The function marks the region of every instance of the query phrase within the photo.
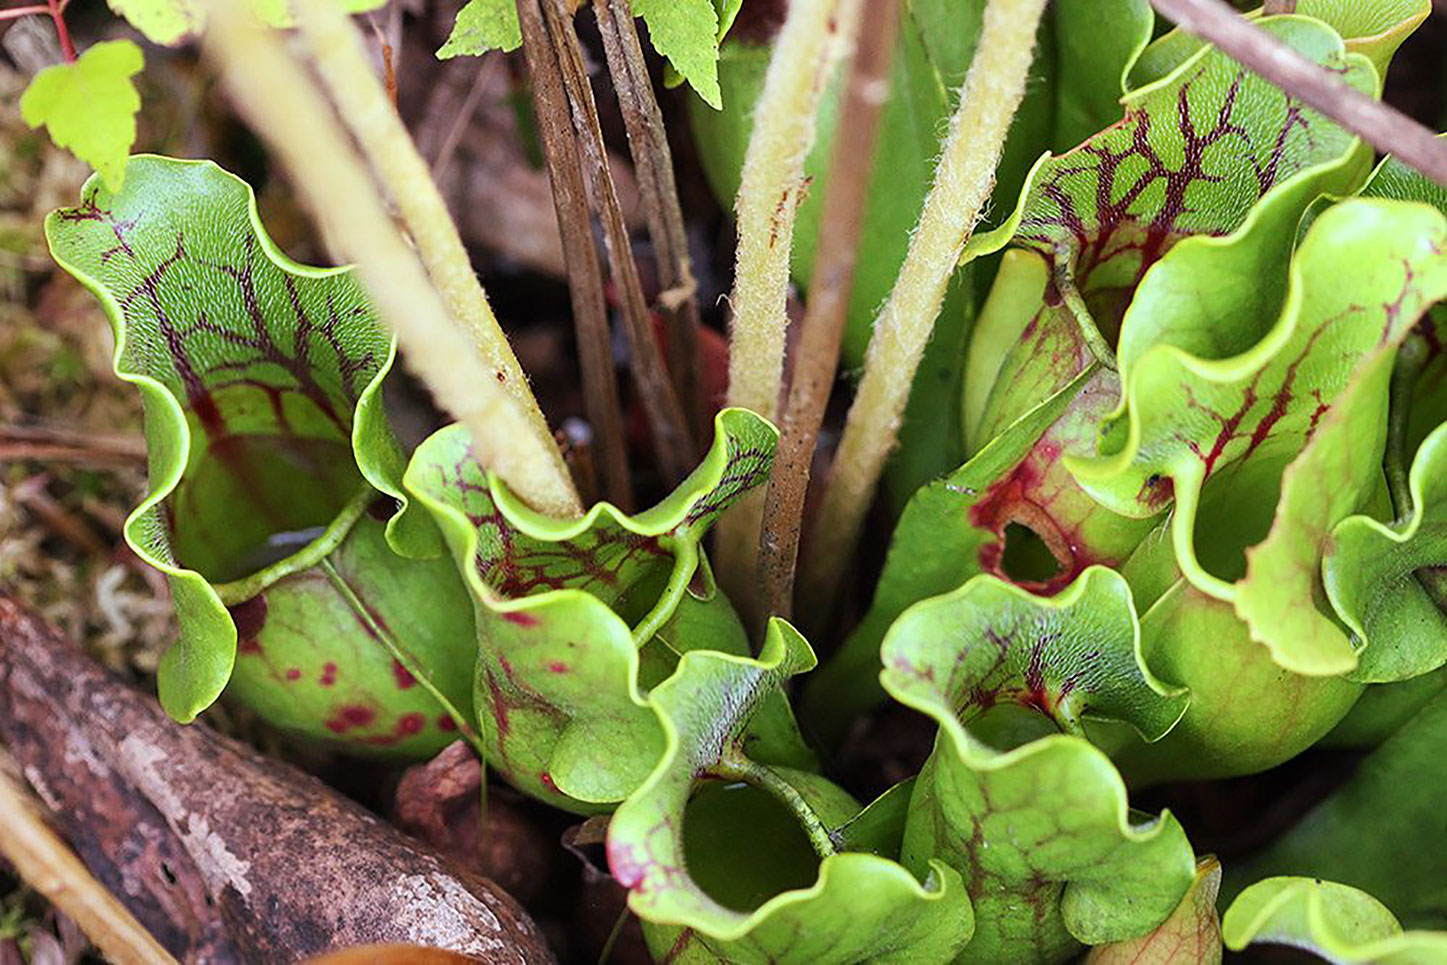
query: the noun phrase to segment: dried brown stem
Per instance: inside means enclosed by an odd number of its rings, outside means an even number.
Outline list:
[[[654,448],[663,472],[670,482],[678,482],[691,470],[696,456],[690,431],[683,409],[669,377],[653,328],[607,156],[593,94],[574,27],[569,0],[541,0],[556,64],[569,102],[578,151],[602,225],[604,241],[622,311],[631,356],[633,377],[653,436]]]
[[[43,820],[40,804],[0,767],[0,854],[14,867],[22,879],[74,921],[108,961],[121,965],[175,965],[176,961],[131,914],[90,872],[64,841]]]
[[[837,366],[854,275],[879,118],[888,95],[888,78],[898,20],[898,0],[875,0],[864,7],[854,60],[840,110],[840,122],[833,148],[809,298],[779,442],[766,499],[759,548],[759,572],[769,613],[786,618],[791,615],[795,572],[810,465]]]
[[[571,111],[554,48],[545,24],[539,0],[518,0],[518,10],[537,126],[549,174],[568,276],[581,366],[585,408],[598,440],[594,450],[604,497],[627,510],[632,500],[618,391],[612,363],[607,308],[600,261],[594,243],[583,178],[570,121]]]
[[[658,269],[660,284],[665,293],[658,306],[666,326],[670,370],[675,390],[684,407],[695,441],[707,435],[706,408],[700,387],[699,330],[701,325],[695,280],[692,273],[686,233],[662,114],[652,87],[629,0],[594,0],[594,7],[613,84],[620,105]]]
[[[1263,13],[1268,16],[1290,14],[1294,13],[1296,9],[1296,0],[1265,0],[1263,8]]]
[[[1220,0],[1150,0],[1155,9],[1187,31],[1204,38],[1248,68],[1385,153],[1389,153],[1439,184],[1447,187],[1447,144],[1438,140],[1433,132],[1390,106],[1354,90],[1330,72],[1310,62],[1281,41],[1245,19]]]

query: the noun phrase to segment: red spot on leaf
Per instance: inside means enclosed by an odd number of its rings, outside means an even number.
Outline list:
[[[343,705],[338,709],[336,714],[325,722],[325,726],[335,733],[342,734],[352,729],[369,725],[375,718],[375,713],[371,708],[360,705]]]
[[[536,626],[539,621],[535,616],[527,613],[516,611],[503,612],[503,617],[506,621],[511,623],[520,627],[529,628]]]
[[[405,690],[412,687],[417,683],[415,678],[399,661],[393,660],[393,673],[398,689]]]
[[[285,672],[285,676],[288,681],[294,681],[300,679],[302,675],[302,671],[298,668],[290,668]]]
[[[336,663],[332,662],[327,662],[323,667],[322,674],[319,680],[320,686],[329,687],[334,685],[336,681],[338,673],[338,668]]]
[[[242,655],[256,655],[261,653],[261,646],[258,637],[266,623],[268,608],[264,594],[260,594],[252,598],[227,608],[236,628],[239,643],[238,650]]]
[[[556,674],[560,674],[568,672],[569,669],[566,663],[559,661],[553,661],[548,664],[549,671]]]
[[[545,788],[555,793],[560,793],[558,788],[551,776],[546,770],[539,773],[539,780]]]
[[[426,717],[421,713],[408,713],[399,718],[396,727],[396,731],[399,736],[411,736],[420,733],[426,725]]]
[[[454,732],[458,729],[457,724],[450,715],[444,713],[437,718],[437,726],[439,730],[446,732]]]

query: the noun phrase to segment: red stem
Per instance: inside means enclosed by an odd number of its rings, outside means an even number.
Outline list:
[[[50,15],[50,8],[46,5],[33,5],[0,10],[0,21],[4,21],[32,15]]]
[[[47,0],[47,10],[54,24],[64,57],[68,63],[73,63],[76,59],[76,52],[63,16],[65,7],[68,0]]]

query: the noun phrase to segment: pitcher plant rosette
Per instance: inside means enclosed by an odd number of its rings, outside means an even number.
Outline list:
[[[536,513],[476,456],[466,427],[445,426],[407,454],[389,424],[381,394],[396,348],[349,269],[296,265],[264,233],[250,187],[210,163],[134,156],[115,191],[95,178],[45,225],[54,257],[102,301],[116,334],[115,372],[142,392],[151,488],[124,528],[129,545],[170,583],[181,631],[158,671],[165,710],[187,722],[225,693],[282,729],[352,754],[424,758],[460,737],[523,794],[577,815],[607,815],[606,857],[654,956],[664,962],[1220,962],[1224,949],[1283,943],[1338,962],[1447,962],[1443,807],[1447,703],[1447,192],[1217,49],[1180,31],[1159,32],[1147,0],[1057,0],[1045,14],[1033,76],[1006,146],[988,219],[964,248],[910,397],[879,517],[892,529],[881,572],[820,667],[801,630],[776,616],[755,636],[717,585],[704,544],[713,522],[771,474],[779,431],[755,412],[724,408],[698,467],[657,505],[635,514],[603,502],[568,520]],[[843,342],[846,368],[865,359],[872,317],[896,279],[981,30],[981,2],[906,2]],[[1154,785],[1261,774],[1318,745],[1351,748],[1361,759],[1348,780],[1248,859],[1197,854],[1185,817],[1138,801]],[[720,51],[690,117],[709,180],[732,199],[773,53],[754,31],[727,37],[740,3],[636,3],[671,53],[691,11]],[[1264,32],[1365,97],[1379,97],[1391,56],[1428,14],[1428,0],[1299,0],[1291,16],[1250,15]],[[923,719],[934,737],[917,772],[867,802],[854,796],[836,752],[862,716],[885,704]],[[517,46],[512,4],[472,0],[449,47]],[[800,201],[792,267],[807,296],[822,220],[822,183]],[[823,182],[841,117],[833,81],[805,173]]]

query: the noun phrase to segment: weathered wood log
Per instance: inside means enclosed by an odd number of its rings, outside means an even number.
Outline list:
[[[364,944],[399,943],[446,948],[488,963],[546,963],[554,960],[536,926],[516,902],[491,881],[461,869],[307,775],[259,755],[201,725],[177,726],[150,699],[112,677],[54,630],[15,603],[0,596],[0,736],[83,859],[174,955],[193,962],[291,962],[336,949]]]

